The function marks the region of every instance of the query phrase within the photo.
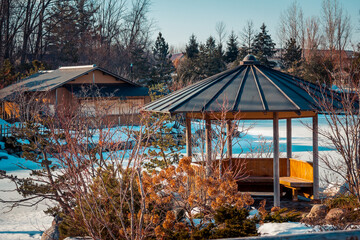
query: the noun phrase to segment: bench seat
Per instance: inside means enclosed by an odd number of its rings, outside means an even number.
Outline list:
[[[313,186],[313,182],[309,180],[293,177],[280,177],[279,180],[281,185],[283,185],[286,187],[294,188],[311,187]]]

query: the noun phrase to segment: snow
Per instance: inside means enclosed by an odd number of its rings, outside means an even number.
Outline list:
[[[252,210],[249,211],[249,216],[246,218],[251,219],[257,216],[260,216],[259,211],[256,209],[252,207]]]
[[[3,213],[6,209],[0,203],[0,239],[40,239],[40,233],[51,226],[52,217],[48,216],[42,211],[49,207],[45,204],[41,204],[36,208],[18,207],[7,213]],[[302,125],[302,121],[311,124],[312,119],[310,118],[300,120],[292,119],[293,151],[293,155],[302,160],[312,161],[312,135],[311,130]],[[262,143],[258,141],[258,135],[260,134],[271,142],[272,136],[272,121],[254,121],[247,124],[255,123],[255,125],[244,138],[240,138],[241,149],[239,144],[233,147],[233,155],[241,154],[243,150],[249,151],[250,146],[246,145],[250,142],[255,145]],[[301,223],[265,223],[259,227],[259,232],[263,235],[271,235],[295,233],[301,233],[313,231],[313,229]],[[21,158],[7,154],[5,151],[0,151],[0,158],[3,156],[8,159],[0,159],[0,169],[17,176],[22,177],[28,175],[29,171],[23,170],[17,165],[22,165],[29,168],[33,168],[37,166],[31,162]],[[280,119],[280,149],[286,150],[286,122]],[[15,192],[0,192],[0,198],[13,199],[18,199],[20,196]],[[8,180],[0,179],[0,190],[7,190],[12,189],[13,185]],[[325,152],[335,154],[337,153],[329,146],[319,146],[320,154]],[[319,116],[319,127],[327,127],[326,121],[323,116]],[[193,130],[194,133],[201,123],[192,122]],[[122,138],[125,133],[121,133],[113,137],[114,141]],[[259,213],[253,209],[250,213],[250,218]],[[99,134],[96,130],[93,139],[96,143]],[[320,174],[325,174],[324,169],[320,167]],[[7,124],[6,122],[0,119],[0,125]],[[184,149],[180,152],[185,154],[186,150]],[[140,130],[137,126],[134,130]]]
[[[296,222],[288,222],[284,223],[265,223],[259,226],[258,231],[261,235],[262,236],[266,235],[269,236],[279,235],[292,234],[297,234],[313,232],[314,230],[313,228],[302,223]]]
[[[18,207],[9,212],[5,205],[0,204],[0,240],[13,239],[40,239],[41,233],[42,232],[50,227],[52,222],[53,218],[45,214],[43,211],[49,207],[45,203],[41,203],[36,207]],[[12,192],[0,192],[0,198],[7,200],[14,200],[22,197],[16,192],[10,191]],[[10,190],[14,187],[12,183],[8,180],[0,179],[0,190]],[[29,171],[20,170],[9,173],[20,177],[25,177],[29,175]]]

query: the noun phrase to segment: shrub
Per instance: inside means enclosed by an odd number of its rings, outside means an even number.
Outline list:
[[[349,194],[342,194],[344,195],[339,195],[333,198],[329,198],[325,200],[325,203],[330,209],[335,208],[340,208],[349,210],[353,210],[360,207],[360,205],[356,196]]]

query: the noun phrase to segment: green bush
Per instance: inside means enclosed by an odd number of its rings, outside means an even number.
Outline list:
[[[360,205],[358,201],[356,196],[347,194],[342,194],[344,195],[339,195],[333,198],[329,198],[325,200],[325,205],[327,205],[330,209],[335,208],[340,208],[349,210],[353,210],[360,207]]]
[[[301,217],[299,212],[297,212],[294,210],[288,211],[288,209],[287,208],[283,208],[279,210],[267,215],[264,219],[264,222],[283,223],[281,222],[296,222],[300,221]]]
[[[232,206],[222,206],[216,210],[214,217],[215,223],[211,223],[206,227],[193,233],[191,237],[196,240],[201,239],[211,239],[222,238],[237,237],[254,236],[258,235],[255,221],[246,218],[249,216],[249,211],[244,208],[239,209],[239,208]]]

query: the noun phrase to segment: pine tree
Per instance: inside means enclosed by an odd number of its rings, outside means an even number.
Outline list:
[[[283,58],[283,64],[287,69],[292,68],[297,68],[300,64],[302,52],[302,50],[299,45],[297,45],[296,41],[294,38],[290,38],[287,42],[285,48],[285,52]]]
[[[224,61],[223,62],[223,57],[217,46],[214,38],[210,36],[207,40],[206,43],[201,45],[200,48],[199,59],[199,63],[201,74],[201,78],[206,78],[225,70],[226,67]]]
[[[254,41],[252,45],[252,51],[255,56],[256,54],[257,60],[258,60],[263,64],[270,67],[270,63],[268,59],[270,57],[272,57],[275,52],[274,50],[275,42],[274,44],[271,38],[271,37],[266,29],[266,25],[263,23],[261,27],[260,26],[261,31],[256,35]]]
[[[134,46],[132,50],[130,50],[130,79],[136,81],[145,81],[145,82],[149,81],[149,79],[151,71],[151,66],[149,60],[149,55],[151,55],[150,51],[145,50],[140,46]]]
[[[171,74],[174,70],[174,67],[170,59],[171,58],[171,54],[169,52],[169,47],[165,40],[160,32],[155,43],[155,45],[153,49],[153,55],[155,62],[154,66],[152,68],[151,78],[150,85],[158,83],[167,83],[172,80],[171,79]]]
[[[192,34],[189,40],[189,42],[186,46],[185,55],[188,59],[193,59],[197,57],[199,53],[199,45],[194,34]]]
[[[51,10],[51,14],[52,16],[45,26],[48,32],[47,39],[50,49],[49,51],[55,56],[56,60],[62,63],[69,64],[79,62],[82,53],[86,50],[88,42],[88,38],[91,34],[91,28],[95,22],[94,15],[98,6],[94,6],[92,2],[88,0],[71,0],[69,1],[55,1],[54,5]]]
[[[235,35],[233,31],[232,31],[229,37],[229,39],[227,43],[227,49],[225,55],[225,62],[227,63],[234,62],[237,58],[239,54],[239,49],[237,40],[237,36]]]
[[[15,82],[17,79],[19,75],[19,73],[16,73],[14,68],[10,62],[10,61],[11,60],[7,59],[1,64],[0,69],[0,89],[5,87]]]

